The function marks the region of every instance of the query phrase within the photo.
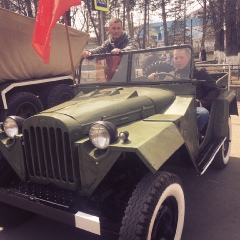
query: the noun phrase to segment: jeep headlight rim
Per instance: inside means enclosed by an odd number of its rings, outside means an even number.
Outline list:
[[[94,123],[93,123],[89,131],[89,138],[92,143],[96,148],[101,149],[105,149],[118,138],[118,134],[116,126],[110,122],[106,121],[98,121]]]
[[[6,118],[6,119],[3,123],[3,129],[7,136],[12,139],[18,134],[22,133],[22,125],[24,121],[24,119],[18,116],[10,116]]]

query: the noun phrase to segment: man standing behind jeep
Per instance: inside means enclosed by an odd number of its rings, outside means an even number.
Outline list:
[[[139,45],[137,41],[129,36],[128,35],[127,33],[123,31],[123,28],[121,19],[117,18],[113,18],[109,20],[109,23],[108,30],[110,34],[109,38],[100,46],[94,49],[88,50],[90,51],[85,51],[81,54],[83,58],[87,58],[89,57],[93,54],[110,53],[114,54],[118,54],[122,51],[124,51],[135,50],[139,48]]]
[[[135,50],[139,48],[139,43],[129,36],[123,30],[122,21],[118,18],[112,18],[109,22],[108,30],[110,34],[109,38],[100,46],[95,49],[88,50],[83,52],[82,55],[83,58],[87,58],[91,56],[92,54],[111,53],[114,55],[112,56],[107,56],[106,59],[107,66],[104,70],[106,78],[106,81],[111,81],[121,61],[122,57],[123,56],[118,56],[119,53],[123,51]],[[117,78],[117,76],[114,77]]]

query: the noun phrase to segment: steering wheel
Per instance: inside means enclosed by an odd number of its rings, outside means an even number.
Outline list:
[[[153,63],[148,66],[144,69],[143,70],[143,74],[147,76],[151,74],[151,73],[158,72],[158,73],[165,72],[167,73],[175,71],[175,67],[169,63],[167,62],[159,61],[157,61]]]
[[[173,75],[173,74],[165,72],[157,72],[154,77],[154,80],[156,76],[164,76],[164,78],[167,76],[171,77],[173,81],[174,80],[177,80],[176,76]],[[169,80],[167,79],[161,79],[164,80]],[[159,80],[161,80],[160,78]]]

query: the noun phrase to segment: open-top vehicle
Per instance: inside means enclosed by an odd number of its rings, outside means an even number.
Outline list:
[[[179,177],[169,171],[169,165],[185,168],[193,167],[198,175],[202,175],[211,164],[217,168],[223,169],[229,161],[231,141],[231,115],[238,115],[235,93],[228,90],[228,79],[225,73],[211,74],[221,90],[221,94],[212,104],[209,121],[203,132],[198,132],[196,109],[196,84],[198,80],[192,78],[194,65],[193,58],[189,66],[187,77],[182,79],[176,74],[170,53],[175,49],[187,48],[192,52],[191,46],[176,46],[164,48],[124,52],[119,55],[97,55],[81,61],[79,82],[76,86],[77,95],[71,100],[44,111],[25,120],[15,116],[9,116],[3,124],[3,129],[0,133],[0,201],[55,219],[99,235],[105,228],[114,232],[119,240],[145,239],[181,239],[184,222],[185,205],[184,194]],[[147,76],[154,72],[158,72],[159,77],[151,81]]]

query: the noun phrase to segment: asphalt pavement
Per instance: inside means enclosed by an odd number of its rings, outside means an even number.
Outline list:
[[[176,169],[174,171],[182,180],[184,188],[186,204],[186,212],[184,229],[183,231],[182,240],[240,240],[240,151],[239,147],[240,135],[240,117],[236,116],[232,116],[233,137],[231,155],[230,160],[227,166],[224,170],[217,170],[211,167],[206,172],[203,176],[198,177],[193,169],[188,170]],[[20,217],[14,219],[8,216],[6,205],[0,205],[0,240],[81,240],[113,240],[108,236],[98,237],[81,230],[75,228],[47,218],[38,215],[28,216],[23,221]],[[16,215],[21,216],[21,211]],[[240,102],[239,104],[239,113],[240,111]]]

